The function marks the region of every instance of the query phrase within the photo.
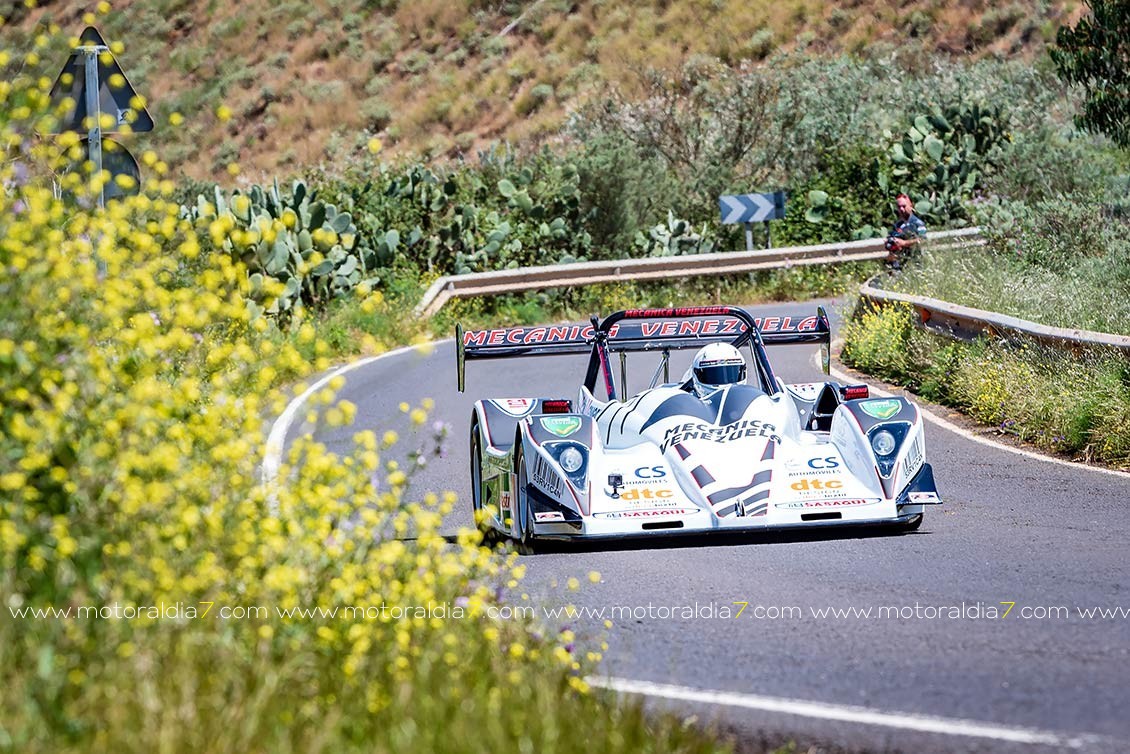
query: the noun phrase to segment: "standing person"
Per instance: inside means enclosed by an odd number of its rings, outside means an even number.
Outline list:
[[[923,221],[914,214],[913,202],[907,194],[901,192],[896,198],[896,220],[887,237],[885,244],[888,254],[886,261],[892,270],[901,269],[901,264],[926,236],[926,227]]]

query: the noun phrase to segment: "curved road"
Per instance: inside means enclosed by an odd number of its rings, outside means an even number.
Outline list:
[[[1130,603],[1126,533],[1130,526],[1130,478],[1018,455],[930,424],[926,450],[946,505],[930,510],[918,533],[888,537],[874,532],[653,541],[617,546],[555,549],[522,558],[529,574],[522,585],[538,612],[571,604],[594,611],[588,616],[550,619],[610,645],[600,670],[612,677],[645,684],[619,687],[646,693],[654,703],[719,721],[744,741],[797,742],[869,751],[1130,750]],[[342,396],[360,406],[355,427],[395,428],[410,436],[399,402],[434,398],[433,416],[452,425],[447,455],[431,462],[417,480],[424,490],[455,489],[462,501],[449,529],[470,526],[466,441],[471,403],[478,397],[575,396],[585,359],[553,357],[468,364],[466,394],[456,392],[453,344],[448,340],[429,352],[406,351],[373,360],[349,372]],[[789,346],[769,350],[779,376],[791,383],[821,379],[811,347]],[[815,303],[750,307],[756,314],[811,314]],[[354,429],[319,435],[332,448],[343,450]],[[568,592],[563,584],[573,575],[583,581],[580,591]],[[1083,614],[1093,608],[1124,611],[1111,617]],[[602,574],[600,583],[588,583],[591,570]],[[286,437],[303,432],[296,424]]]

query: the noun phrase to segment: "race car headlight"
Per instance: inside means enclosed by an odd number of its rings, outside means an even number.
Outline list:
[[[897,445],[895,438],[889,431],[882,430],[871,436],[871,444],[876,455],[884,457],[893,453]]]
[[[558,460],[563,470],[570,474],[574,474],[580,470],[584,463],[584,458],[581,452],[575,447],[567,447],[561,453]]]

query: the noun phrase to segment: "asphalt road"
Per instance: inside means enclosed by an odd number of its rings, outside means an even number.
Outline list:
[[[892,536],[872,532],[662,541],[584,548],[560,547],[523,558],[529,573],[522,586],[539,612],[570,604],[594,611],[591,616],[547,618],[610,645],[600,670],[615,678],[742,695],[712,701],[651,698],[655,704],[713,718],[745,740],[797,741],[872,751],[1130,750],[1130,603],[1126,531],[1130,528],[1130,479],[1034,459],[975,443],[963,435],[927,426],[927,454],[946,504],[931,510],[917,533]],[[458,491],[462,504],[447,526],[470,526],[466,437],[472,401],[484,397],[575,397],[585,360],[567,357],[477,362],[468,365],[466,394],[456,392],[453,344],[448,341],[427,352],[407,350],[351,370],[341,396],[360,406],[355,427],[398,428],[410,448],[417,443],[398,404],[433,398],[433,418],[451,425],[446,457],[432,459],[415,481],[421,489]],[[788,346],[769,351],[778,375],[790,382],[820,380],[812,347]],[[811,314],[814,303],[750,307],[755,314]],[[352,430],[320,435],[329,446],[343,448]],[[1123,608],[1121,617],[1085,617],[1080,610]],[[564,586],[570,576],[582,580],[576,593]],[[971,721],[1008,729],[970,730]],[[918,715],[943,720],[920,726]],[[588,582],[591,570],[601,573],[600,583]]]

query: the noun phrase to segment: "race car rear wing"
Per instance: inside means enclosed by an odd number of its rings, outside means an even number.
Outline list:
[[[467,331],[456,324],[456,348],[459,391],[465,388],[465,366],[466,360],[591,353],[586,385],[593,390],[598,371],[605,371],[606,387],[612,383],[607,354],[643,351],[660,351],[697,348],[711,342],[729,342],[740,348],[751,341],[758,358],[758,366],[774,393],[775,381],[762,345],[821,343],[826,374],[828,370],[828,349],[830,345],[830,327],[824,307],[818,307],[816,315],[802,318],[788,316],[756,318],[741,308],[726,306],[694,307],[627,310],[613,313],[600,322],[594,315],[589,324],[542,325]]]

